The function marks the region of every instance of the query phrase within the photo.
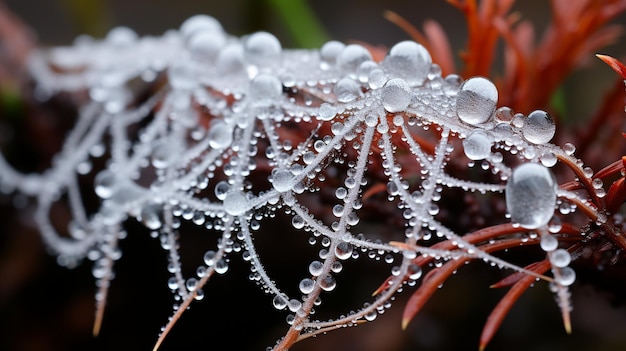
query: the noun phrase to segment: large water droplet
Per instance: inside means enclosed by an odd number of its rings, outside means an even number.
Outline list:
[[[335,254],[338,259],[344,260],[349,258],[352,254],[353,248],[351,244],[347,242],[340,242],[335,248]]]
[[[185,39],[189,39],[193,35],[198,32],[202,31],[219,32],[223,32],[223,29],[220,23],[214,18],[210,16],[202,14],[198,14],[191,17],[184,21],[180,28],[180,32]]]
[[[411,92],[409,86],[405,80],[400,78],[393,78],[386,82],[382,91],[382,102],[385,109],[386,110],[391,113],[402,112],[407,108],[411,100]]]
[[[323,271],[323,263],[319,261],[315,260],[317,261],[312,261],[309,265],[309,273],[313,276],[319,276]]]
[[[540,246],[544,251],[549,252],[555,250],[558,246],[558,240],[554,235],[550,234],[543,234],[540,240]]]
[[[547,112],[540,110],[535,110],[529,114],[524,123],[522,130],[524,138],[530,142],[536,144],[543,144],[548,142],[555,136],[556,127],[552,117]]]
[[[227,147],[231,144],[233,139],[232,132],[231,128],[224,122],[218,121],[213,124],[210,129],[207,136],[209,139],[209,146],[214,149],[221,149]]]
[[[226,43],[226,36],[221,32],[217,32],[210,30],[202,30],[193,34],[189,40],[187,45],[192,56],[195,59],[203,61],[211,61],[215,60],[219,53],[219,52]]]
[[[234,216],[238,216],[244,214],[248,210],[249,206],[249,202],[244,193],[237,191],[232,191],[227,193],[223,201],[223,206],[225,211],[229,214]]]
[[[135,31],[127,27],[120,26],[112,29],[107,33],[105,40],[108,43],[113,45],[117,47],[127,47],[136,43],[138,36]]]
[[[489,137],[484,131],[480,130],[473,130],[463,141],[464,152],[469,159],[474,160],[479,160],[486,159],[491,153],[492,141]]]
[[[236,43],[231,44],[227,44],[220,52],[217,59],[216,66],[218,72],[225,75],[234,73],[243,72],[245,66],[243,48],[240,44]]]
[[[299,286],[300,291],[304,294],[308,294],[312,292],[315,286],[315,281],[309,278],[305,278],[300,281]]]
[[[358,98],[361,93],[361,87],[359,83],[352,79],[348,78],[343,78],[336,84],[334,88],[334,92],[336,96],[338,101],[343,103],[352,101]]]
[[[533,229],[541,227],[547,224],[553,216],[556,197],[557,184],[554,176],[550,170],[544,166],[536,163],[525,163],[514,170],[506,185],[506,200],[507,208],[511,216],[512,222],[528,229]]]
[[[256,32],[248,37],[245,43],[245,56],[248,60],[250,62],[257,65],[265,65],[278,64],[282,49],[282,47],[278,39],[272,34],[265,32]]]
[[[458,117],[464,122],[471,124],[478,124],[486,122],[494,113],[498,99],[498,91],[494,84],[488,79],[481,77],[474,77],[465,81],[458,92],[456,104]]]
[[[560,270],[560,274],[556,278],[556,282],[561,285],[566,286],[568,286],[574,283],[576,278],[576,274],[574,270],[570,267],[565,267]]]
[[[569,252],[567,250],[563,249],[556,249],[550,256],[550,261],[553,266],[561,268],[568,266],[571,261],[571,256]]]
[[[432,62],[431,57],[427,50],[421,45],[413,41],[403,41],[395,45],[390,49],[389,53],[385,58],[382,65],[389,76],[402,78],[411,86],[421,85],[427,77]]]
[[[276,295],[273,299],[273,307],[279,310],[285,309],[287,306],[287,300],[284,296],[280,295]]]
[[[261,74],[256,77],[253,80],[250,84],[249,91],[249,95],[250,99],[255,100],[263,100],[270,101],[279,97],[282,93],[282,84],[280,80],[274,76],[266,74]]]
[[[293,174],[288,170],[283,169],[279,169],[272,172],[272,184],[275,189],[280,192],[284,192],[289,191],[293,188],[295,178]]]
[[[342,51],[346,45],[338,41],[334,41],[329,41],[323,45],[320,49],[320,65],[322,69],[327,69],[336,63],[337,58]]]
[[[351,72],[356,72],[361,63],[372,59],[371,55],[367,49],[360,45],[356,44],[350,44],[343,49],[337,58],[337,62],[341,69]]]

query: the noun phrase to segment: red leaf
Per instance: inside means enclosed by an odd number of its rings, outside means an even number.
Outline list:
[[[511,287],[511,288],[500,301],[493,310],[489,316],[484,326],[480,340],[479,350],[483,351],[495,334],[500,326],[505,316],[506,316],[513,305],[526,290],[532,285],[536,278],[532,276],[526,276],[521,279]],[[550,263],[547,259],[542,261],[537,262],[536,271],[544,274],[550,267]]]
[[[608,65],[623,78],[626,80],[626,66],[614,58],[610,56],[606,55],[596,54],[596,58],[597,57]]]

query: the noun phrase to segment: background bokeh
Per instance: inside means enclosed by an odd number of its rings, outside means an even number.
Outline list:
[[[123,350],[151,350],[160,328],[171,313],[172,297],[167,288],[166,256],[156,240],[150,238],[145,230],[132,223],[128,225],[129,236],[121,245],[124,256],[117,264],[101,335],[97,339],[91,336],[95,288],[88,263],[73,270],[62,268],[46,252],[31,221],[27,202],[2,196],[0,211],[0,350],[18,351]],[[215,1],[112,0],[104,1],[55,0],[4,0],[9,8],[33,29],[41,45],[68,45],[78,35],[84,33],[102,37],[111,26],[122,25],[131,27],[141,35],[159,35],[168,29],[176,28],[192,14],[203,13],[215,16],[229,33],[240,35],[260,29],[275,33],[286,48],[298,46],[283,20],[266,1],[243,0]],[[440,290],[404,332],[400,328],[402,306],[411,291],[399,295],[393,307],[373,323],[338,331],[296,345],[293,351],[320,350],[390,351],[425,350],[475,350],[484,320],[503,292],[487,288],[503,274],[479,264],[471,264],[463,269]],[[626,350],[626,307],[623,300],[624,282],[600,281],[583,273],[574,288],[573,335],[565,335],[557,306],[544,283],[529,290],[513,308],[488,350]],[[204,301],[193,304],[162,346],[163,351],[196,348],[202,350],[265,350],[286,330],[285,315],[273,310],[270,298],[247,279],[248,267],[234,255],[229,273],[208,284]],[[418,27],[427,19],[436,19],[445,28],[455,49],[461,50],[466,38],[464,17],[445,1],[316,0],[309,3],[329,38],[345,41],[360,41],[385,48],[408,38],[407,34],[383,17],[383,10],[393,10]],[[614,73],[595,58],[590,58],[588,66],[567,80],[564,91],[570,119],[581,122],[599,102],[603,92],[614,80]],[[346,293],[330,300],[327,306],[341,313],[356,307],[388,271],[372,262],[359,261],[363,266],[351,273],[348,266],[338,278],[340,287],[361,294],[358,299]],[[307,264],[298,263],[298,252],[280,250],[265,257],[268,267],[283,267],[281,279],[298,281]],[[516,9],[541,29],[550,18],[548,1],[526,0],[518,2]],[[211,239],[182,235],[183,254],[199,256],[213,244]],[[626,51],[623,39],[603,52],[620,58]],[[295,238],[283,238],[283,249],[298,244]],[[11,204],[22,203],[27,210],[15,210]],[[258,237],[258,242],[269,241],[272,237]],[[623,16],[615,22],[626,23]]]

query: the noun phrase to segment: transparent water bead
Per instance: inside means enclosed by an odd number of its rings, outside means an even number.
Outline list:
[[[133,30],[127,27],[122,26],[118,26],[110,30],[105,37],[105,41],[110,44],[121,48],[130,46],[135,44],[138,39],[137,33]]]
[[[388,54],[383,61],[382,65],[389,76],[396,77],[401,77],[411,86],[415,86],[420,85],[424,82],[428,75],[432,61],[430,54],[423,46],[413,41],[404,41],[394,45],[390,50]]]
[[[140,215],[141,221],[148,229],[155,230],[159,229],[162,225],[162,221],[161,217],[162,217],[163,208],[161,204],[157,203],[149,202],[151,203],[144,204],[141,209]]]
[[[278,39],[270,33],[261,31],[262,32],[257,32],[249,36],[245,42],[245,56],[248,61],[254,64],[266,66],[267,65],[278,64],[281,55],[282,47]]]
[[[226,37],[224,33],[211,30],[200,30],[193,34],[189,40],[187,46],[193,58],[203,61],[212,61],[216,59],[220,51],[226,43]]]
[[[165,141],[161,141],[156,143],[153,147],[152,151],[151,160],[152,165],[156,168],[163,169],[170,165],[171,162],[175,161],[176,157],[179,156],[178,149],[175,145]]]
[[[351,72],[356,72],[360,65],[362,63],[369,60],[372,60],[372,56],[366,48],[360,45],[356,44],[350,44],[343,49],[339,54],[337,58],[337,63],[341,69]]]
[[[95,192],[101,199],[105,199],[110,198],[113,194],[115,189],[118,184],[118,180],[116,176],[112,172],[108,170],[103,170],[96,175],[94,183],[95,183]]]
[[[272,100],[278,98],[282,93],[282,84],[280,80],[276,77],[272,75],[264,74],[260,74],[254,78],[250,84],[249,91],[248,93],[251,100],[272,102]]]
[[[492,143],[493,145],[491,138],[484,131],[480,130],[473,130],[463,141],[463,145],[464,151],[467,157],[472,160],[480,160],[488,158],[491,153]]]
[[[271,182],[274,189],[280,192],[286,192],[292,190],[294,184],[295,179],[293,174],[288,170],[283,169],[279,169],[272,172],[272,178]]]
[[[329,41],[324,44],[320,49],[320,67],[323,69],[327,69],[336,63],[338,57],[345,47],[345,44],[338,41]]]
[[[456,105],[458,117],[464,122],[470,124],[480,124],[486,122],[494,114],[498,98],[498,92],[496,86],[488,79],[481,77],[473,77],[463,83],[457,95]]]
[[[528,229],[535,229],[543,226],[547,224],[553,216],[556,199],[557,184],[554,175],[549,169],[542,165],[537,163],[525,163],[514,170],[506,185],[505,190],[507,209],[511,216],[512,222]]]
[[[338,101],[344,103],[348,102],[353,101],[358,98],[361,94],[361,87],[359,83],[352,79],[348,78],[343,78],[335,85],[334,89],[334,93],[336,96]]]
[[[310,278],[305,278],[300,281],[299,286],[300,291],[304,294],[308,294],[312,292],[314,289],[315,285],[315,281]]]
[[[570,267],[565,267],[560,270],[560,274],[556,277],[556,282],[561,285],[565,286],[569,286],[573,284],[574,283],[576,278],[576,274],[574,270]]]
[[[209,131],[207,136],[209,139],[209,146],[214,149],[220,149],[228,147],[232,143],[233,137],[231,128],[224,122],[218,121],[212,125]]]
[[[571,261],[571,256],[569,252],[567,250],[563,249],[556,249],[550,256],[550,261],[553,266],[561,268],[568,266]]]
[[[242,46],[238,43],[234,43],[230,44],[227,44],[220,52],[217,59],[216,65],[217,71],[223,74],[231,74],[236,73],[243,72],[245,66],[244,51]]]
[[[382,91],[382,99],[383,107],[390,113],[402,112],[408,107],[411,100],[411,91],[406,81],[400,78],[393,78],[386,82]]]
[[[558,246],[558,240],[554,235],[548,234],[543,234],[540,240],[540,246],[543,250],[547,252],[554,251]]]
[[[225,211],[229,214],[234,216],[238,216],[244,214],[249,208],[249,202],[244,193],[237,191],[232,191],[227,193],[223,201],[223,206]]]
[[[287,300],[284,296],[280,295],[276,295],[273,299],[273,307],[279,310],[285,309],[287,306]]]
[[[543,144],[549,142],[554,137],[556,130],[556,126],[551,116],[546,112],[542,110],[536,110],[531,112],[526,119],[522,128],[522,133],[525,139],[534,144]]]
[[[180,28],[180,32],[185,39],[189,39],[195,34],[201,31],[219,32],[223,32],[223,28],[219,22],[214,18],[210,16],[202,14],[198,14],[191,17],[184,21]]]

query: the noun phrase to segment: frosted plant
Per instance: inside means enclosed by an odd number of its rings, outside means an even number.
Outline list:
[[[0,176],[3,192],[20,192],[36,199],[38,206],[34,218],[45,241],[62,266],[74,267],[86,258],[92,262],[97,288],[95,334],[100,329],[107,293],[120,252],[118,243],[126,237],[123,222],[136,220],[148,228],[168,253],[170,278],[166,283],[176,299],[173,314],[156,342],[155,349],[194,300],[201,300],[211,278],[228,272],[229,262],[238,256],[250,263],[250,277],[268,297],[267,302],[286,314],[286,335],[268,349],[284,350],[305,338],[372,320],[390,306],[397,292],[418,284],[427,270],[430,274],[424,284],[441,284],[447,273],[436,268],[449,267],[448,274],[472,259],[514,272],[513,278],[550,281],[569,329],[569,290],[575,278],[570,251],[558,247],[561,233],[578,233],[573,226],[560,225],[561,217],[583,212],[584,223],[605,226],[606,217],[591,201],[604,195],[600,180],[575,157],[573,145],[551,145],[556,125],[548,113],[538,110],[525,115],[499,105],[496,86],[483,76],[463,80],[455,74],[444,77],[424,47],[410,40],[395,44],[379,63],[364,46],[330,41],[317,50],[284,50],[275,36],[262,31],[238,38],[226,34],[216,19],[198,14],[162,36],[140,38],[129,28],[115,28],[102,40],[80,36],[72,46],[38,50],[32,56],[28,65],[42,100],[60,93],[89,94],[81,102],[78,121],[48,171],[41,174],[19,174],[0,157]],[[340,288],[344,262],[365,257],[389,266],[390,275],[372,298],[335,318],[316,320],[314,310],[323,308],[324,296]],[[286,267],[302,276],[297,286],[288,286],[269,275],[255,244],[255,234],[283,218],[292,224],[282,229],[318,250],[307,267]],[[506,209],[499,224],[459,231],[452,209],[442,206],[460,195],[487,204],[506,198]],[[187,224],[199,227],[217,243],[208,248],[194,274],[185,274],[178,239]],[[544,249],[547,264],[521,267],[497,257],[492,253],[530,241]],[[560,162],[571,168],[583,184],[593,185],[594,194],[558,185],[551,169]],[[91,214],[85,209],[77,178],[92,175],[94,180],[93,192],[101,199],[99,208]],[[71,222],[61,227],[50,219],[51,208],[59,201],[67,202],[73,216]],[[401,224],[387,225],[384,216],[371,216],[379,207],[398,214]],[[106,158],[106,168],[97,170],[95,160]]]

